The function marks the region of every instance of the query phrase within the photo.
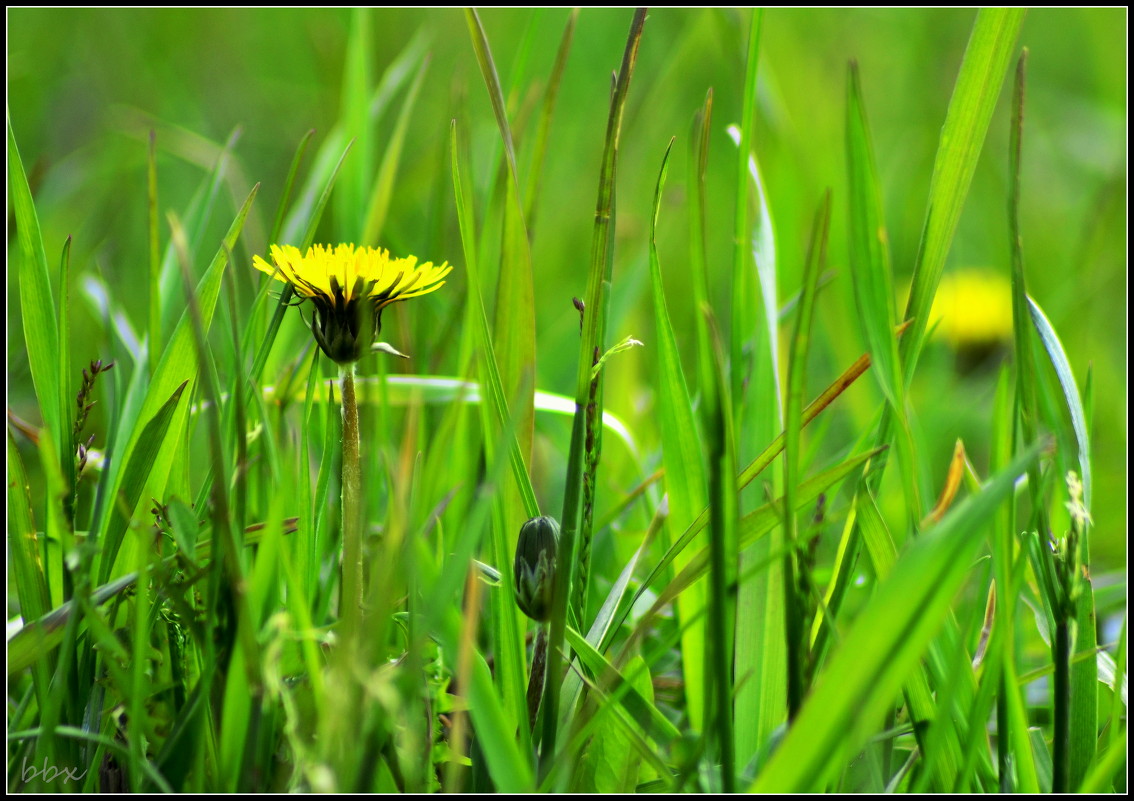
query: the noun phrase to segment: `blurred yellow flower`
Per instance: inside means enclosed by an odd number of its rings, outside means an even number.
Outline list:
[[[934,299],[928,322],[935,338],[943,339],[956,348],[995,344],[1012,337],[1012,302],[1010,281],[1001,274],[979,269],[968,268],[951,271],[943,276]]]
[[[301,300],[310,300],[316,309],[310,325],[312,333],[323,352],[337,364],[350,364],[369,351],[381,327],[380,317],[382,309],[395,302],[427,294],[439,288],[452,267],[445,263],[435,267],[432,262],[418,263],[416,257],[393,258],[385,248],[357,248],[352,244],[341,244],[333,248],[316,245],[303,254],[294,246],[271,245],[270,253],[274,266],[259,256],[254,257],[253,266],[292,287]]]

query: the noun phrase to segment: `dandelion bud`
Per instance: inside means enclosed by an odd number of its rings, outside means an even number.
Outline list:
[[[559,533],[559,525],[554,518],[543,516],[528,520],[521,529],[514,561],[514,587],[516,603],[527,616],[539,622],[547,622],[551,611]]]

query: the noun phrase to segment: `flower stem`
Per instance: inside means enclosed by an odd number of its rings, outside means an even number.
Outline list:
[[[363,595],[361,489],[358,412],[354,378],[355,367],[351,364],[340,367],[343,425],[342,458],[342,534],[343,550],[340,616],[344,624],[344,637],[356,632],[361,612]]]
[[[545,681],[546,672],[548,637],[548,627],[546,623],[540,623],[533,650],[532,664],[527,693],[527,699],[529,723],[529,728],[534,734]]]

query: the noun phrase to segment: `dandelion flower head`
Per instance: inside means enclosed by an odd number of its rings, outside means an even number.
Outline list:
[[[271,245],[270,252],[272,263],[256,255],[252,263],[257,269],[292,287],[302,303],[309,299],[314,307],[311,328],[316,341],[327,356],[339,364],[353,363],[369,350],[381,328],[381,310],[392,303],[428,294],[441,287],[452,267],[446,263],[436,266],[431,262],[419,263],[415,256],[395,258],[382,248],[357,248],[352,244],[341,244],[332,248],[316,244],[304,254],[294,246]]]

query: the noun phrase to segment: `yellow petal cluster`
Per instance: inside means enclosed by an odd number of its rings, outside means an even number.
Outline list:
[[[351,364],[372,350],[381,328],[382,309],[394,302],[427,294],[441,287],[452,268],[446,263],[436,266],[431,262],[419,264],[416,257],[393,258],[385,248],[357,248],[352,244],[341,244],[333,248],[315,245],[304,254],[295,246],[273,244],[270,249],[271,263],[256,255],[252,261],[255,268],[294,288],[300,302],[309,301],[313,308],[309,325],[316,341],[323,353],[340,365]]]
[[[929,321],[930,327],[936,323],[935,336],[945,340],[956,347],[972,344],[1000,342],[1012,336],[1012,310],[1011,285],[1007,278],[996,272],[971,268],[955,270],[943,276],[933,302]]]
[[[446,263],[436,266],[431,262],[419,264],[416,256],[394,258],[383,248],[357,248],[352,244],[340,244],[332,248],[318,245],[309,248],[306,255],[292,245],[271,245],[270,253],[273,264],[258,256],[253,259],[253,266],[282,282],[291,284],[300,296],[334,300],[336,293],[332,284],[333,277],[347,302],[353,300],[355,291],[378,302],[382,307],[395,301],[425,295],[439,288],[452,267]]]

